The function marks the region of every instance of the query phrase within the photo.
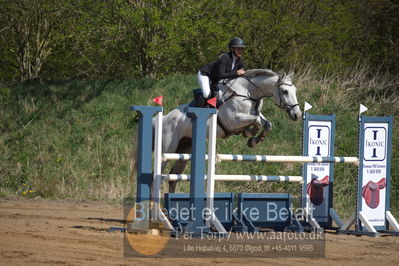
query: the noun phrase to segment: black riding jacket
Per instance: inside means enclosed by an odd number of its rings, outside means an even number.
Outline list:
[[[221,55],[218,60],[207,64],[200,69],[201,73],[210,77],[212,83],[217,83],[221,79],[230,78],[234,78],[238,77],[237,70],[244,68],[244,63],[242,57],[237,58],[233,69],[232,70],[233,58],[233,52],[228,52]]]

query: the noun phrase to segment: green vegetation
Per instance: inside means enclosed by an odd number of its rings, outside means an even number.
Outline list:
[[[191,90],[197,87],[195,76],[178,74],[158,80],[153,79],[78,81],[46,84],[0,85],[0,132],[0,176],[0,195],[22,195],[28,197],[41,196],[51,198],[61,198],[68,197],[113,200],[120,201],[124,196],[134,196],[134,180],[129,173],[129,156],[133,148],[133,137],[137,127],[135,114],[128,110],[130,105],[153,105],[151,99],[159,95],[165,95],[165,113],[178,105],[191,100]],[[364,69],[356,69],[360,74],[355,78],[326,78],[322,80],[314,79],[311,70],[296,74],[295,83],[299,89],[298,97],[301,102],[307,101],[315,106],[310,113],[319,114],[335,113],[337,117],[337,125],[335,154],[342,156],[357,156],[357,118],[359,103],[363,103],[370,108],[366,115],[383,115],[390,114],[395,116],[393,147],[397,147],[399,143],[398,114],[399,116],[398,92],[389,90],[390,86],[397,84],[398,79],[377,74],[372,79],[366,78],[370,74]],[[247,148],[245,139],[240,136],[218,141],[218,153],[293,155],[301,154],[302,136],[302,122],[291,122],[285,113],[274,105],[269,98],[267,99],[262,112],[273,122],[273,129],[264,143],[254,149]],[[301,165],[288,163],[278,164],[241,163],[225,162],[218,165],[216,172],[226,174],[244,174],[297,175],[301,173]],[[336,165],[335,203],[340,212],[347,216],[354,207],[354,199],[357,170],[353,166]],[[301,191],[299,185],[244,182],[217,182],[216,191],[253,192],[290,192],[299,197]],[[397,201],[399,194],[399,153],[393,148],[392,174],[393,186],[392,203],[396,213],[399,208]],[[189,187],[187,181],[179,184],[179,191],[188,191]]]
[[[321,73],[341,73],[358,62],[394,72],[399,70],[399,26],[399,6],[392,0],[354,0],[350,1],[334,0],[321,1],[307,0],[264,0],[260,1],[246,0],[94,0],[0,0],[0,76],[1,81],[22,81],[39,79],[47,81],[62,80],[152,77],[162,77],[177,73],[195,73],[201,65],[213,60],[225,50],[229,40],[235,36],[243,38],[249,45],[245,58],[249,68],[293,69],[299,71],[306,65],[312,65]]]

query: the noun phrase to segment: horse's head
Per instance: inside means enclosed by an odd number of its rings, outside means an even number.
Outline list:
[[[276,105],[285,110],[286,110],[290,118],[294,121],[300,119],[302,114],[300,109],[296,95],[297,89],[291,80],[293,76],[293,73],[289,73],[287,76],[284,72],[283,74],[279,74],[279,77],[275,87],[274,88],[273,99]]]
[[[300,119],[302,114],[296,96],[297,89],[291,80],[293,73],[287,75],[284,73],[277,73],[268,69],[253,69],[247,71],[242,81],[247,83],[238,83],[234,90],[238,91],[237,87],[245,88],[245,92],[241,92],[241,94],[247,92],[251,99],[259,100],[264,97],[272,97],[275,104],[286,111],[292,120],[296,120]],[[231,88],[236,83],[236,79],[233,79],[229,85]]]
[[[238,99],[230,110],[244,110],[249,114],[253,114],[254,109],[257,112],[256,121],[252,120],[254,116],[246,116],[241,113],[241,120],[246,117],[245,123],[241,122],[240,132],[244,129],[244,136],[252,135],[247,144],[252,148],[264,139],[271,129],[271,124],[260,112],[262,105],[262,98],[271,96],[275,104],[286,111],[292,120],[299,120],[302,115],[297,99],[296,94],[297,89],[291,81],[293,74],[285,75],[285,73],[280,74],[268,69],[252,69],[247,71],[242,77],[229,81],[226,86],[230,91],[230,95],[228,99]],[[263,131],[255,137],[258,126],[263,127]],[[244,108],[238,109],[240,102]],[[239,116],[230,116],[239,120]],[[248,123],[253,123],[248,125]]]

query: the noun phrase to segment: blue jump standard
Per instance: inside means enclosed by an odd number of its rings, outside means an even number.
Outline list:
[[[198,108],[189,107],[187,110],[188,115],[192,118],[192,133],[193,131],[192,141],[193,145],[192,150],[191,175],[190,186],[190,207],[193,211],[188,223],[183,230],[185,232],[189,232],[191,235],[196,236],[209,232],[210,228],[207,229],[203,218],[203,211],[205,207],[205,203],[203,199],[205,196],[204,190],[205,182],[204,175],[205,177],[205,168],[206,160],[205,162],[206,147],[207,123],[209,116],[216,113],[216,109]]]
[[[140,204],[142,208],[146,210],[150,208],[151,192],[151,188],[153,181],[152,159],[153,141],[153,132],[152,117],[158,113],[163,111],[163,107],[137,106],[131,106],[130,111],[136,111],[139,117],[138,142],[137,176],[137,180],[136,203]],[[132,225],[135,228],[140,228],[145,229],[157,227],[157,226],[153,224],[147,212],[141,212],[141,214],[136,213],[136,215],[141,215],[144,213],[149,217],[139,217],[142,219],[135,220]]]

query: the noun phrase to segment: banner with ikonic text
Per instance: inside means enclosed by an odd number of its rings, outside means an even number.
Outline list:
[[[360,162],[358,184],[358,202],[357,206],[358,210],[362,212],[365,217],[376,230],[386,230],[386,223],[385,214],[389,209],[390,205],[389,201],[390,197],[389,193],[390,189],[390,169],[392,145],[392,116],[382,117],[372,117],[362,116],[360,126],[359,153],[359,158]],[[361,229],[364,226],[358,219],[358,223]]]
[[[331,219],[329,214],[329,210],[333,204],[331,196],[333,192],[333,178],[334,164],[328,163],[305,163],[303,170],[304,181],[303,192],[303,206],[310,210],[313,217],[322,227],[331,227]],[[335,115],[329,115],[323,116],[306,114],[304,124],[304,138],[303,143],[304,147],[303,151],[305,156],[315,156],[330,157],[334,156],[335,119]]]

